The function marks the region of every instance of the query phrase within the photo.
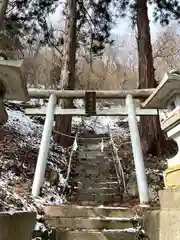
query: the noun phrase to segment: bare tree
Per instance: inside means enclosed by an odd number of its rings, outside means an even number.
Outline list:
[[[100,90],[107,89],[105,90],[122,89],[132,89],[137,87],[137,56],[135,45],[132,48],[132,42],[135,43],[135,39],[130,36],[129,38],[130,42],[127,42],[127,36],[122,36],[121,39],[117,39],[113,46],[108,45],[105,49],[104,54],[101,58],[94,59],[91,64],[89,62],[84,55],[84,51],[81,57],[79,53],[79,59],[77,65],[76,88],[81,89],[87,89]]]
[[[176,29],[177,29],[177,25],[172,25],[170,28],[170,26],[160,33],[156,41],[153,45],[153,50],[154,64],[156,71],[156,80],[161,81],[162,78],[165,72],[172,69],[172,68],[179,69],[180,67],[180,36]]]

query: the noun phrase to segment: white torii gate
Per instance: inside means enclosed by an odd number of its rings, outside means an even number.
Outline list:
[[[41,187],[43,182],[49,149],[48,149],[53,127],[54,119],[54,115],[62,115],[85,116],[90,116],[94,115],[99,116],[118,116],[127,115],[130,129],[131,141],[135,164],[137,181],[138,185],[140,201],[142,203],[149,203],[149,198],[148,187],[144,164],[143,158],[136,115],[157,115],[158,111],[155,109],[145,109],[135,108],[132,95],[137,98],[148,96],[151,94],[154,89],[146,90],[122,91],[98,91],[94,92],[90,91],[68,91],[48,90],[30,89],[28,90],[30,98],[45,98],[49,97],[48,106],[34,109],[28,108],[24,111],[28,115],[37,115],[46,116],[42,138],[39,153],[35,174],[32,190],[33,196],[38,196]],[[126,107],[123,107],[111,110],[100,110],[96,109],[96,98],[114,98],[126,98]],[[85,98],[85,109],[63,109],[57,106],[56,105],[58,98]]]
[[[3,99],[25,101],[27,101],[31,98],[49,98],[47,109],[46,107],[31,109],[26,109],[25,111],[27,115],[45,115],[46,117],[37,162],[32,191],[33,196],[38,196],[41,187],[43,183],[49,150],[49,145],[51,137],[54,120],[54,115],[91,116],[89,115],[104,116],[123,116],[127,115],[130,129],[131,141],[135,164],[137,181],[138,185],[140,201],[142,203],[147,203],[149,200],[148,187],[143,158],[139,134],[136,116],[147,115],[157,115],[158,111],[155,109],[145,109],[135,108],[133,101],[133,98],[147,98],[155,89],[150,89],[126,91],[98,91],[94,92],[90,91],[62,91],[54,90],[32,89],[27,90],[25,77],[23,70],[24,60],[18,60],[14,61],[10,60],[1,60],[0,63],[0,122],[4,123],[7,119],[7,115],[3,103]],[[111,110],[100,110],[96,109],[96,99],[119,99],[126,98],[126,107],[123,107]],[[85,99],[86,106],[85,109],[62,109],[56,105],[58,98],[81,98]]]

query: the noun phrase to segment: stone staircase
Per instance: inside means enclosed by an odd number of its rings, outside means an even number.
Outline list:
[[[116,203],[120,203],[122,200],[123,191],[122,186],[119,185],[115,169],[114,162],[110,153],[110,146],[109,141],[106,136],[101,136],[105,139],[104,142],[104,149],[102,154],[100,150],[101,148],[101,140],[98,135],[98,138],[90,139],[92,138],[80,140],[78,144],[80,145],[76,162],[75,167],[77,174],[73,179],[74,183],[73,183],[76,187],[74,195],[69,200],[77,203],[81,205],[84,203],[90,205],[106,205]]]
[[[79,148],[77,159],[73,163],[73,168],[75,168],[76,174],[73,178],[73,183],[76,187],[73,195],[68,200],[68,204],[64,205],[45,207],[45,222],[56,229],[55,236],[52,240],[125,240],[145,239],[139,236],[143,235],[141,231],[141,219],[137,217],[135,212],[132,209],[120,207],[114,207],[113,203],[118,203],[118,206],[122,199],[122,190],[120,184],[118,183],[113,160],[109,153],[111,152],[109,140],[104,141],[104,150],[102,154],[100,151],[100,147],[101,141],[98,135],[98,139],[84,139],[78,142]]]
[[[83,206],[71,205],[61,205],[57,206],[51,206],[45,207],[45,220],[47,224],[56,228],[55,236],[52,240],[117,240],[125,240],[146,239],[144,238],[139,238],[143,236],[140,230],[139,220],[130,209],[126,208],[114,207]]]

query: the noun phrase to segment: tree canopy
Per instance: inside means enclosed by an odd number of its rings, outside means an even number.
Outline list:
[[[85,0],[87,1],[77,0],[77,40],[78,46],[86,46],[95,54],[102,53],[106,43],[112,44],[113,42],[110,36],[111,29],[114,26],[116,17],[123,17],[130,14],[134,24],[136,21],[136,0]],[[4,22],[4,28],[1,34],[1,38],[5,36],[12,37],[16,36],[20,40],[26,41],[32,43],[37,40],[37,35],[41,33],[41,43],[51,43],[50,39],[55,40],[53,33],[54,29],[47,25],[47,18],[49,14],[55,12],[55,11],[59,4],[64,4],[59,0],[19,0],[10,0],[8,6]],[[171,19],[180,20],[180,2],[177,0],[148,0],[148,3],[154,7],[153,16],[155,21],[159,21],[163,25],[167,25]],[[54,41],[55,45],[58,42]]]
[[[54,12],[59,3],[59,0],[40,0],[36,1],[30,0],[31,1],[25,0],[10,0],[9,2],[4,21],[4,25],[3,34],[7,34],[9,36],[18,36],[23,38],[24,36],[28,36],[28,39],[32,41],[36,39],[33,38],[39,33],[43,31],[44,33],[44,39],[42,40],[47,40],[46,38],[47,24],[46,19],[49,14]]]
[[[153,7],[153,19],[155,22],[159,22],[162,25],[167,25],[172,20],[180,20],[180,2],[177,0],[147,0],[147,3]],[[128,12],[131,14],[131,18],[134,25],[136,23],[137,3],[137,1],[135,0],[120,0],[118,4],[118,6],[121,18],[122,17],[127,16]]]
[[[60,44],[54,36],[54,31],[53,27],[48,25],[47,20],[48,14],[55,12],[55,11],[59,4],[64,4],[59,0],[15,0],[10,0],[8,6],[4,21],[4,27],[1,33],[1,39],[4,37],[13,38],[15,37],[21,41],[27,42],[31,44],[37,40],[37,35],[41,34],[41,44],[45,43],[54,44]],[[112,40],[110,38],[110,32],[113,26],[114,22],[113,20],[112,3],[115,0],[97,0],[99,1],[91,0],[84,1],[82,0],[77,0],[77,40],[78,46],[85,46],[89,48],[92,52],[96,54],[101,53],[104,48],[106,43],[112,43]]]

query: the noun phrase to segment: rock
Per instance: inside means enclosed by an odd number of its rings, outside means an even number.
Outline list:
[[[149,196],[152,201],[157,199],[159,190],[160,190],[160,186],[159,188],[155,186],[150,186],[149,189]]]
[[[49,181],[52,186],[58,186],[59,180],[59,174],[56,170],[52,169],[48,169],[46,172],[45,179],[46,177],[47,181]]]
[[[3,201],[0,200],[0,210],[1,212],[5,210]]]
[[[21,169],[15,165],[11,167],[12,174],[13,173],[17,174],[16,175],[16,176],[20,176],[22,173]]]
[[[133,173],[127,178],[129,179],[126,186],[127,188],[128,195],[133,197],[137,197],[139,195],[138,190],[137,182],[135,173]]]
[[[151,200],[157,199],[159,190],[163,188],[164,184],[162,175],[159,171],[151,169],[149,169],[147,175],[148,184],[149,190],[149,195]],[[137,182],[135,173],[131,173],[127,178],[128,180],[127,185],[127,189],[129,196],[136,197],[138,197],[139,196]]]
[[[12,191],[14,193],[15,193],[20,196],[24,196],[28,194],[30,189],[29,185],[25,183],[24,184],[20,183],[18,185],[18,183],[14,185]]]
[[[7,195],[7,194],[5,190],[1,188],[0,191],[0,198],[3,202],[4,201]]]

